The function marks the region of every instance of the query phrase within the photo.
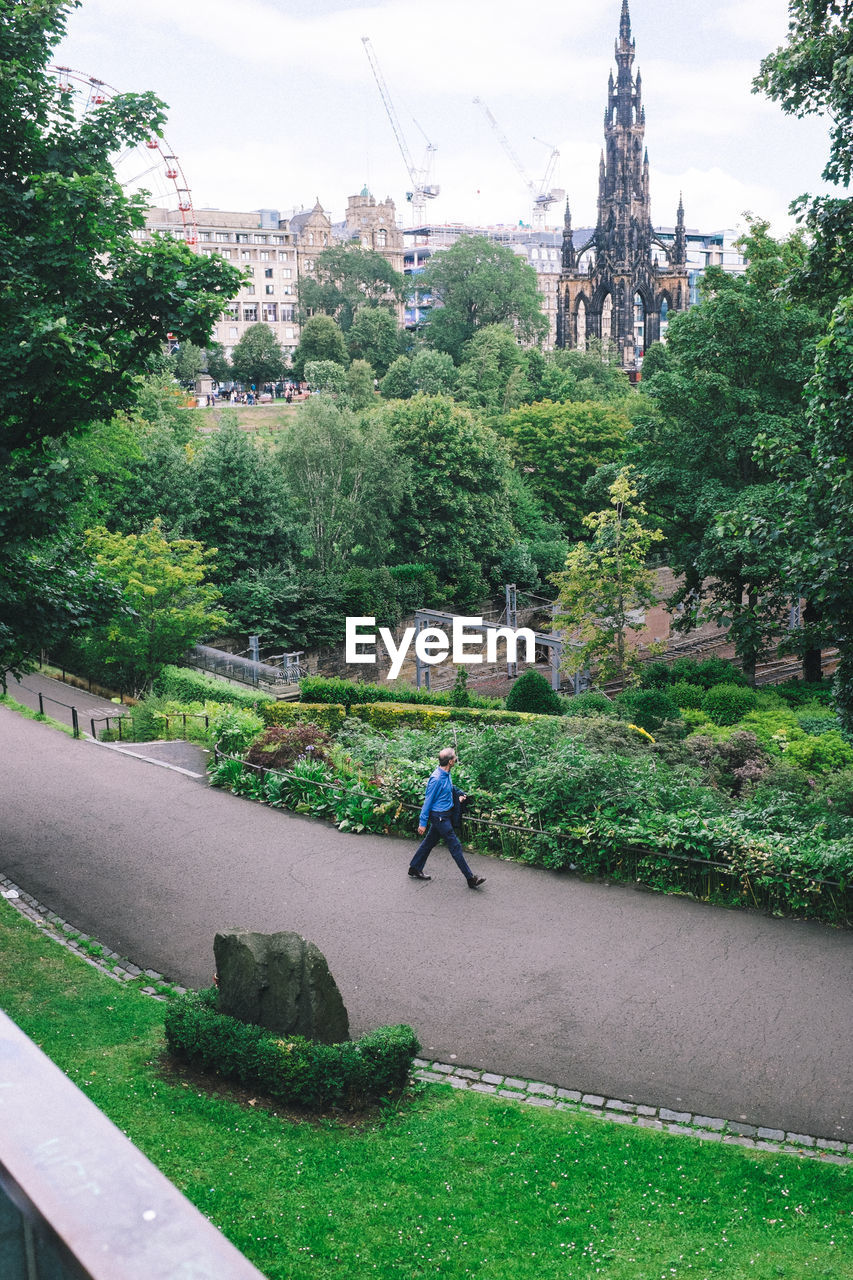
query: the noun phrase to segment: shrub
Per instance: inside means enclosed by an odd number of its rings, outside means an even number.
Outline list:
[[[330,745],[330,735],[318,726],[309,722],[302,722],[289,727],[271,726],[253,742],[246,756],[247,762],[271,769],[289,769],[298,758],[303,757],[330,763],[327,749]]]
[[[217,990],[213,988],[196,993],[190,991],[170,1002],[165,1013],[165,1038],[170,1052],[195,1066],[228,1079],[233,1079],[286,1103],[307,1108],[322,1108],[333,1105],[355,1110],[374,1100],[398,1093],[406,1086],[413,1059],[421,1047],[412,1028],[405,1025],[382,1027],[355,1040],[327,1046],[298,1036],[282,1037],[276,1032],[241,1022],[216,1010]]]
[[[757,699],[755,691],[749,687],[730,683],[715,685],[707,691],[703,698],[701,708],[714,723],[720,726],[726,726],[735,724],[756,707]]]
[[[680,709],[701,709],[704,693],[703,688],[699,685],[682,679],[671,684],[667,690],[668,695]]]
[[[534,670],[528,669],[513,685],[506,700],[507,710],[550,715],[562,715],[562,708],[559,696],[542,675]]]
[[[450,704],[455,707],[466,707],[471,705],[471,697],[468,687],[468,675],[466,667],[461,665],[456,668],[454,684],[450,694]]]
[[[821,795],[823,801],[844,816],[853,817],[853,769],[844,769],[831,778],[822,788]]]
[[[262,721],[266,726],[291,724],[302,722],[312,723],[334,734],[342,725],[347,713],[344,706],[331,703],[283,702],[263,704],[260,710]]]
[[[153,690],[162,696],[183,702],[202,701],[214,701],[244,707],[253,707],[260,704],[274,704],[275,700],[272,696],[259,691],[241,689],[198,671],[167,665],[154,682]]]
[[[648,663],[643,667],[640,678],[640,683],[643,688],[661,688],[673,684],[684,682],[705,689],[721,683],[746,684],[745,678],[739,668],[727,660],[715,656],[702,661],[682,656],[672,662],[660,661]]]
[[[853,766],[853,748],[844,739],[839,731],[831,730],[818,736],[807,736],[789,741],[785,754],[787,759],[805,769],[820,773],[835,772]]]
[[[488,725],[525,723],[532,719],[531,714],[522,712],[481,710],[476,708],[464,708],[421,706],[389,703],[363,704],[350,707],[350,717],[360,720],[381,732],[391,732],[407,727],[429,730],[439,728],[447,724],[472,723]]]
[[[652,734],[666,721],[674,721],[680,719],[680,710],[668,693],[661,689],[650,688],[626,691],[617,698],[617,704],[621,715]]]
[[[616,717],[617,709],[613,701],[605,693],[590,690],[571,697],[562,697],[560,701],[565,716],[585,718],[590,717]]]
[[[834,706],[832,682],[805,682],[795,679],[774,687],[776,691],[789,706],[797,708],[808,702],[817,702],[827,706]]]
[[[241,755],[263,728],[263,720],[250,708],[231,706],[222,706],[221,710],[210,720],[210,730],[214,741],[226,754]]]
[[[376,684],[333,677],[305,677],[300,683],[301,701],[319,703],[340,703],[349,711],[350,706],[380,702],[389,702],[428,706],[451,706],[451,691],[434,691],[387,684]],[[468,690],[468,705],[484,709],[497,709],[503,706],[502,700],[487,698]]]

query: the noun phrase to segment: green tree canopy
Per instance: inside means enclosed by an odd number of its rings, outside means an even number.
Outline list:
[[[293,354],[291,365],[293,377],[301,381],[305,376],[305,364],[310,361],[332,361],[343,366],[348,366],[349,359],[344,338],[339,326],[328,315],[318,314],[308,319],[302,327],[299,344]]]
[[[369,362],[377,377],[383,377],[399,352],[399,331],[395,317],[387,308],[377,305],[362,306],[357,313],[346,337],[348,350],[352,359],[362,359]]]
[[[647,563],[653,545],[663,539],[661,531],[648,527],[645,508],[638,500],[630,468],[623,468],[610,488],[610,507],[586,516],[583,523],[592,535],[589,541],[578,543],[568,554],[565,569],[553,579],[558,588],[558,611],[553,624],[563,630],[567,642],[561,667],[571,675],[586,668],[596,668],[599,681],[618,680],[622,688],[636,677],[640,654],[628,644],[629,633],[642,630],[641,612],[656,602],[654,573]]]
[[[522,389],[514,375],[518,374],[523,381],[524,359],[512,329],[503,324],[493,324],[478,330],[463,348],[457,374],[456,397],[474,408],[483,408],[494,413],[514,406],[507,402],[513,398],[511,388],[515,384],[515,403],[519,403],[523,396]]]
[[[101,527],[88,531],[87,544],[102,576],[120,589],[126,608],[116,612],[105,626],[92,628],[82,645],[85,654],[99,666],[115,673],[120,689],[137,695],[146,690],[164,665],[179,661],[190,646],[225,626],[226,617],[215,608],[220,593],[206,581],[214,554],[192,540],[167,541],[158,520],[142,534],[120,535]]]
[[[352,244],[327,247],[316,257],[313,277],[304,277],[299,286],[299,302],[303,320],[322,313],[334,319],[345,333],[350,330],[360,310],[366,306],[388,308],[390,313],[404,300],[406,289],[405,277],[393,269],[387,259],[377,252]]]
[[[484,594],[488,584],[496,576],[504,549],[514,540],[509,498],[510,466],[503,441],[469,411],[445,397],[417,396],[410,400],[389,402],[376,412],[388,430],[393,451],[408,466],[408,489],[393,527],[394,560],[426,564],[437,573],[440,583],[449,587],[460,604],[473,603]]]
[[[233,349],[231,364],[233,377],[245,386],[253,386],[259,390],[266,382],[274,383],[285,375],[286,361],[283,351],[271,327],[261,321],[248,327]]]
[[[463,347],[478,330],[494,324],[507,324],[522,342],[536,342],[547,332],[547,319],[542,312],[535,271],[508,247],[479,236],[464,236],[448,249],[434,254],[424,272],[418,279],[418,292],[431,294],[434,302],[425,329],[427,345],[449,353],[458,364],[462,357]]]
[[[53,544],[61,535],[64,479],[70,470],[63,442],[89,424],[133,404],[139,374],[159,356],[169,332],[185,342],[205,345],[215,320],[239,286],[241,274],[219,258],[204,258],[171,238],[138,242],[133,233],[145,226],[144,198],[128,198],[115,177],[110,157],[161,133],[165,109],[152,94],[118,95],[78,119],[47,67],[53,49],[62,37],[73,0],[44,0],[39,4],[0,0],[0,113],[0,467],[4,480],[0,501],[0,531],[6,571],[0,584],[0,613],[8,620],[0,650],[0,666],[25,662],[60,633],[63,615],[73,627],[80,623],[79,603],[94,590],[94,579],[83,558],[66,544],[60,555]],[[51,564],[51,618],[32,590],[20,596],[35,563]]]
[[[623,405],[590,401],[555,403],[545,401],[520,407],[504,417],[500,428],[508,440],[512,456],[534,494],[540,499],[549,515],[560,522],[570,538],[582,537],[582,521],[589,508],[584,498],[584,485],[599,466],[619,461],[623,456],[630,422]]]

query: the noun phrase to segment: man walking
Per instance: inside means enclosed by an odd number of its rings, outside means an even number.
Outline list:
[[[457,761],[455,750],[449,746],[439,752],[438,765],[427,781],[425,799],[419,819],[418,834],[424,838],[415,853],[408,870],[408,875],[412,878],[425,881],[432,878],[423,871],[428,856],[440,839],[444,839],[455,862],[465,876],[469,887],[475,889],[485,882],[485,878],[473,874],[465,859],[460,840],[452,825],[452,814],[455,796],[450,774],[453,766]],[[465,796],[456,794],[461,801]]]

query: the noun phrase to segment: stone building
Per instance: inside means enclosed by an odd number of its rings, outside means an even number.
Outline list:
[[[597,224],[591,236],[577,248],[567,201],[565,213],[557,312],[557,346],[582,350],[592,337],[616,344],[624,368],[636,371],[646,348],[665,333],[668,314],[688,308],[689,296],[683,204],[679,202],[675,228],[668,246],[658,237],[651,220],[648,155],[644,145],[645,121],[640,72],[632,73],[636,45],[632,37],[628,1],[623,0],[618,38],[615,47],[617,76],[610,75],[604,121],[605,145],[600,162]]]
[[[204,256],[218,255],[247,271],[249,277],[237,296],[228,305],[212,331],[212,340],[221,344],[229,359],[236,344],[251,324],[262,322],[269,325],[287,355],[295,349],[299,336],[296,314],[298,265],[295,238],[288,220],[282,218],[277,210],[259,210],[248,212],[228,212],[217,210],[198,210],[195,216],[195,251]],[[147,211],[145,235],[157,232],[185,239],[185,229],[179,212],[152,208]]]

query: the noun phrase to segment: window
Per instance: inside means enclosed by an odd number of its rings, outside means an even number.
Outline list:
[[[214,250],[212,249],[204,248],[200,250],[201,255],[204,256],[210,257],[214,256]]]
[[[314,269],[314,259],[305,259],[304,264],[305,270],[308,272],[312,272]]]
[[[230,248],[219,249],[220,256],[224,258],[230,258],[232,252]]]
[[[277,303],[265,303],[262,308],[263,320],[266,322],[277,322]]]
[[[231,326],[229,329],[229,340],[234,341],[238,340],[238,330],[237,326]]]
[[[250,322],[254,323],[258,321],[258,308],[257,304],[244,304],[243,309],[243,318],[244,322]]]
[[[267,250],[261,250],[259,253],[260,260],[265,261],[270,261],[272,254]]]
[[[243,260],[247,260],[251,258],[252,254],[251,250],[243,249],[245,250],[241,250],[241,257]]]
[[[284,235],[272,235],[271,239],[273,243],[277,243],[279,244],[284,242]]]
[[[272,284],[267,284],[265,287],[265,294],[270,295],[275,294],[275,286]]]
[[[292,322],[294,317],[293,314],[294,309],[292,305],[282,304],[281,311],[281,321]]]
[[[215,237],[217,242],[226,242],[230,240],[230,235],[226,232],[216,232]]]
[[[246,233],[241,233],[237,232],[239,233],[235,233],[235,238],[238,243],[242,243],[246,244],[249,243],[249,235]]]
[[[269,279],[273,279],[273,268],[264,268],[264,274],[265,278]]]
[[[211,233],[208,231],[199,231],[198,236],[200,241],[206,242],[211,240]]]
[[[229,305],[225,310],[224,315],[229,320],[237,321],[239,319],[238,308],[237,304],[235,303]]]
[[[293,295],[293,286],[289,284],[282,285],[282,291],[284,295]]]
[[[249,266],[244,268],[245,272],[250,276],[254,276],[255,272],[253,266]]]
[[[377,234],[377,244],[379,248],[384,248],[386,245],[387,237],[387,233],[385,229],[380,229]]]
[[[256,234],[253,237],[253,242],[256,244],[265,244],[268,242],[268,238],[266,235]]]
[[[284,251],[280,250],[278,253],[278,260],[281,262],[290,260],[290,255],[288,251]]]
[[[280,273],[282,277],[288,279],[292,277],[292,269],[288,268],[283,268]]]

